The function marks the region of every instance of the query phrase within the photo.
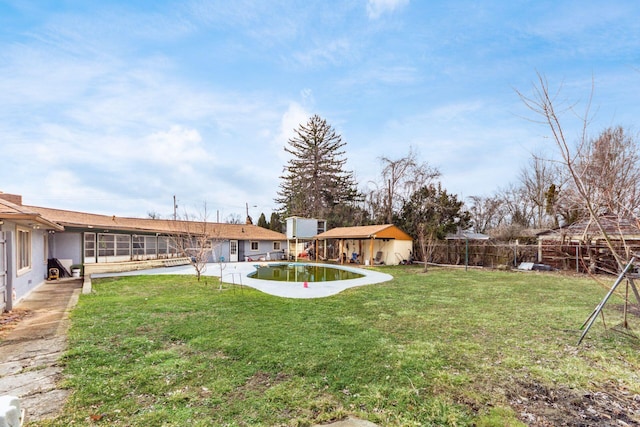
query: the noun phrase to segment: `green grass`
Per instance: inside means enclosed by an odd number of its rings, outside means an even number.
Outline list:
[[[425,275],[413,267],[387,267],[383,270],[395,276],[391,282],[348,290],[333,297],[307,300],[285,299],[226,285],[221,292],[215,278],[198,283],[192,276],[142,276],[95,280],[93,294],[82,297],[72,316],[69,351],[64,358],[66,384],[73,392],[62,416],[32,425],[56,426],[100,424],[118,426],[307,426],[353,415],[384,426],[520,426],[511,401],[531,389],[575,391],[576,395],[614,383],[631,395],[640,393],[640,355],[638,338],[604,328],[600,319],[580,347],[576,347],[580,326],[607,291],[587,279],[550,274],[434,269]],[[614,297],[607,306],[605,319],[608,327],[621,323],[622,313],[614,307],[622,302]]]

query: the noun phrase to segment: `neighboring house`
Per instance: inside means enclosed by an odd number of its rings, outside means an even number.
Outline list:
[[[316,235],[315,240],[321,242],[318,251],[322,258],[336,257],[335,259],[342,263],[353,261],[370,265],[377,264],[395,265],[411,258],[413,247],[413,238],[393,224],[379,225],[344,227],[338,227]],[[333,249],[333,254],[329,252]]]
[[[117,263],[177,258],[183,256],[176,249],[175,240],[178,235],[206,233],[211,242],[213,250],[209,258],[209,262],[228,262],[285,258],[285,234],[248,224],[232,224],[154,219],[128,218],[22,205],[22,196],[0,193],[0,310],[10,310],[14,303],[44,281],[48,275],[48,260],[55,258],[65,267],[77,264],[100,266],[103,271],[108,271]]]
[[[570,225],[538,234],[538,258],[540,262],[559,269],[570,269],[579,272],[604,272],[618,274],[618,269],[616,263],[606,243],[604,236],[594,220],[586,219]],[[640,227],[637,220],[630,218],[621,218],[615,215],[608,214],[600,217],[599,220],[614,247],[620,254],[631,253],[640,253]]]
[[[48,273],[49,239],[50,233],[63,231],[63,227],[42,216],[41,214],[21,205],[21,196],[0,194],[0,312],[12,310],[14,305],[39,285],[43,283]]]

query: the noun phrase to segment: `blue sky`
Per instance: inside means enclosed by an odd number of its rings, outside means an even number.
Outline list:
[[[545,128],[535,124],[514,90],[530,93],[537,72],[544,73],[553,89],[562,86],[559,102],[575,103],[582,109],[594,83],[592,134],[614,124],[638,131],[640,74],[640,2],[631,1],[425,1],[395,0],[295,1],[210,0],[152,1],[60,1],[0,0],[0,191],[22,195],[27,204],[123,216],[172,215],[173,194],[178,198],[179,212],[201,212],[205,201],[211,220],[244,214],[247,203],[252,217],[275,210],[274,199],[287,158],[283,149],[294,130],[314,113],[323,117],[344,137],[348,165],[363,188],[380,175],[380,156],[400,158],[413,146],[423,160],[440,169],[443,187],[459,196],[488,195],[514,182],[533,152],[553,155],[555,149]],[[567,115],[566,129],[570,137],[577,135],[576,123]]]

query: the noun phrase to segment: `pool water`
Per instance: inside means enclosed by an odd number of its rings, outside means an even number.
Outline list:
[[[248,275],[249,278],[274,281],[293,282],[319,282],[354,279],[364,277],[364,275],[352,271],[325,265],[293,263],[286,264],[278,264],[258,265],[256,271]]]

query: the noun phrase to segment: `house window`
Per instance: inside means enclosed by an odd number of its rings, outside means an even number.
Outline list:
[[[174,241],[169,237],[158,237],[158,254],[167,255],[176,255],[177,251]]]
[[[253,251],[258,251],[259,247],[259,242],[257,241],[251,241],[250,244],[250,250]]]
[[[98,236],[98,257],[115,256],[115,235],[108,234],[104,234],[100,233]]]
[[[46,264],[48,263],[49,254],[48,245],[48,235],[46,232],[43,236],[43,255],[44,253],[43,259],[43,263]]]
[[[154,236],[146,236],[145,239],[145,254],[148,255],[157,255],[157,238]]]
[[[18,273],[29,270],[31,267],[31,232],[29,229],[17,228],[17,267]]]
[[[276,251],[280,251],[281,249],[281,242],[277,241],[274,241],[273,244],[273,250]]]
[[[96,254],[95,248],[96,246],[96,234],[94,233],[85,233],[84,236],[84,255],[85,259],[88,258],[94,258]]]
[[[144,255],[145,251],[145,247],[144,243],[145,241],[144,236],[133,235],[132,240],[132,251],[133,255]]]
[[[131,252],[131,240],[130,236],[126,235],[116,235],[116,256],[130,256]]]

